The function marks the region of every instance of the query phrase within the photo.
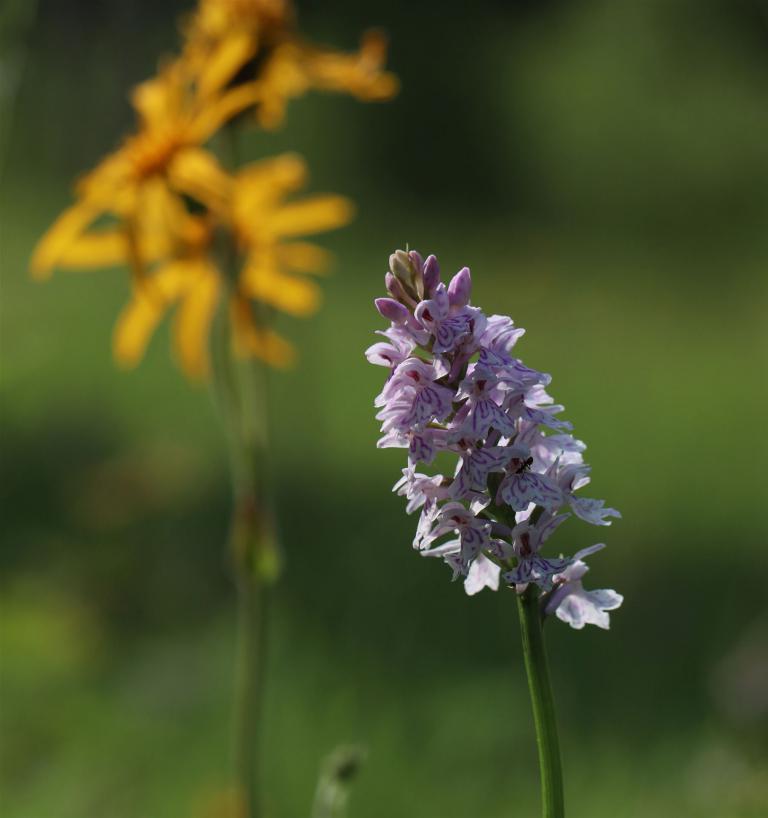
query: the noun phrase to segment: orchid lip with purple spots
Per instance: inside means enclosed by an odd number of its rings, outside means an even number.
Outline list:
[[[552,614],[578,630],[588,623],[607,629],[610,611],[620,606],[623,598],[613,590],[586,591],[580,581],[588,569],[583,559],[601,548],[603,544],[583,548],[570,557],[557,553],[542,553],[551,534],[569,518],[604,527],[621,514],[601,501],[576,494],[589,482],[589,467],[583,462],[584,443],[571,435],[572,424],[558,417],[563,410],[546,391],[552,376],[527,366],[512,351],[525,332],[506,315],[486,315],[471,303],[472,277],[465,266],[445,285],[440,279],[440,266],[435,256],[399,250],[392,254],[385,284],[388,296],[376,299],[376,309],[391,325],[378,333],[384,337],[365,352],[370,363],[388,368],[386,383],[375,401],[383,435],[377,446],[408,449],[408,464],[393,490],[407,499],[406,512],[420,514],[413,546],[424,556],[441,558],[452,569],[454,578],[463,577],[466,592],[472,595],[485,588],[509,587],[521,594],[532,583],[540,589],[542,614]],[[453,473],[425,473],[416,467],[441,465],[447,456],[456,458]]]

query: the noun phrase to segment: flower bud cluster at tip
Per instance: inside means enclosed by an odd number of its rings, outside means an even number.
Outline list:
[[[590,481],[590,467],[583,462],[584,443],[572,436],[570,423],[558,417],[563,410],[546,392],[551,376],[528,367],[512,351],[523,332],[507,315],[486,315],[471,303],[471,271],[465,266],[445,284],[435,255],[424,258],[416,250],[398,250],[390,256],[385,282],[388,297],[376,298],[375,307],[391,327],[376,332],[384,338],[365,351],[369,362],[388,368],[386,383],[375,401],[383,435],[377,446],[408,449],[408,463],[393,490],[407,499],[406,512],[421,511],[413,546],[425,556],[441,557],[452,569],[454,578],[463,577],[466,593],[474,594],[486,587],[497,590],[501,584],[523,593],[532,583],[540,589],[543,614],[553,614],[578,630],[586,624],[609,628],[609,611],[619,607],[624,598],[613,590],[585,590],[581,581],[588,568],[583,559],[605,546],[599,543],[569,556],[544,554],[544,547],[551,534],[570,516],[604,527],[621,514],[599,500],[576,495]],[[456,458],[453,474],[428,474],[417,470],[417,465],[431,466],[440,452]]]

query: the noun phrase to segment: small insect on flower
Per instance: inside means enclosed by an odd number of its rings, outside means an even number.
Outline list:
[[[553,614],[578,630],[588,623],[607,629],[610,611],[620,606],[623,597],[612,590],[586,591],[580,582],[587,569],[583,558],[605,547],[599,543],[570,556],[542,554],[545,541],[571,515],[595,525],[610,525],[610,518],[622,516],[601,500],[579,497],[575,492],[589,483],[589,468],[583,461],[584,444],[571,435],[571,424],[557,417],[564,410],[545,392],[551,376],[525,366],[512,350],[524,332],[507,316],[486,314],[470,304],[471,273],[465,266],[444,285],[435,255],[424,259],[418,252],[397,250],[391,257],[385,283],[389,297],[376,299],[376,309],[391,325],[378,333],[387,339],[370,347],[365,354],[370,362],[388,368],[388,380],[375,402],[383,434],[378,446],[408,449],[408,464],[394,490],[408,499],[407,511],[421,510],[414,547],[423,555],[442,558],[462,578],[468,594],[503,584],[521,594],[532,584],[540,589],[542,614]],[[454,474],[425,474],[416,470],[417,464],[432,464],[437,450],[457,455]]]

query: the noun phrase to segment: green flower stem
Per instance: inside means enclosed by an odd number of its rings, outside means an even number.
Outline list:
[[[263,814],[261,792],[261,756],[262,710],[270,589],[279,572],[279,550],[266,479],[267,467],[267,424],[265,375],[259,362],[237,362],[232,351],[230,327],[224,309],[219,318],[213,353],[215,389],[229,440],[233,501],[230,528],[230,550],[238,596],[238,639],[236,665],[234,720],[234,756],[238,795],[243,818],[260,818]]]
[[[561,763],[554,705],[544,644],[539,595],[535,586],[531,585],[524,593],[517,596],[524,655],[534,719],[540,770],[542,806],[542,818],[564,818],[564,805]]]
[[[260,818],[262,811],[261,750],[263,697],[269,594],[269,590],[255,575],[247,576],[242,571],[237,580],[239,625],[235,699],[234,748],[237,785],[243,818]]]
[[[233,238],[222,236],[218,256],[224,276],[225,294],[212,350],[215,387],[229,441],[233,504],[230,527],[230,552],[233,563],[238,597],[238,638],[235,678],[234,730],[234,758],[241,818],[261,818],[263,814],[261,776],[262,710],[266,655],[270,590],[278,576],[280,568],[279,549],[267,475],[269,471],[268,454],[267,373],[264,364],[255,360],[238,361],[233,351],[228,305],[238,278],[241,262]],[[236,126],[229,126],[222,134],[220,151],[228,168],[233,171],[239,166],[239,141]]]

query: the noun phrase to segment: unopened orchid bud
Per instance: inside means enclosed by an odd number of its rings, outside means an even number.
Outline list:
[[[471,288],[471,277],[469,267],[463,267],[451,280],[448,287],[448,297],[451,308],[460,308],[466,306],[470,300]]]
[[[389,269],[398,279],[407,286],[411,285],[413,280],[413,271],[411,261],[407,252],[402,250],[398,250],[389,256]]]
[[[424,262],[423,258],[419,252],[415,250],[408,251],[408,255],[412,265],[417,272],[421,272],[423,269]]]
[[[408,319],[410,314],[407,308],[397,301],[391,298],[376,298],[375,305],[379,313],[386,319],[397,325],[403,325]]]
[[[423,276],[425,296],[428,298],[432,296],[434,290],[440,281],[440,270],[436,255],[430,255],[423,264]]]
[[[390,270],[402,285],[407,295],[417,301],[422,300],[424,290],[421,266],[417,267],[409,253],[402,250],[398,250],[390,256]],[[416,254],[418,260],[421,258],[419,254]]]
[[[385,285],[388,293],[396,300],[402,303],[414,303],[412,298],[407,295],[401,283],[390,271],[385,274]]]

